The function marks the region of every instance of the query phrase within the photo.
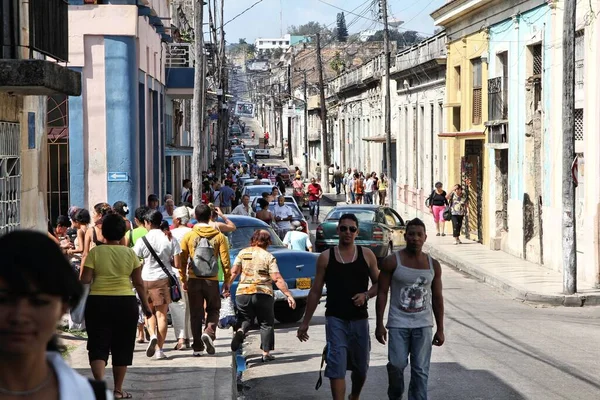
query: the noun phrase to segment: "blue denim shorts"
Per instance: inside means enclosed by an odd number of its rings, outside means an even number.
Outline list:
[[[328,348],[326,359],[325,377],[332,379],[345,379],[346,371],[350,370],[357,373],[361,376],[366,376],[369,366],[371,344],[370,339],[368,319],[349,321],[330,316],[326,317],[326,337]]]

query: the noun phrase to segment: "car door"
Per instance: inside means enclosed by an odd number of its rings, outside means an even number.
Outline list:
[[[394,249],[398,249],[405,246],[404,233],[404,226],[402,218],[392,209],[386,207],[384,210],[386,222],[387,226],[392,230],[392,240]]]

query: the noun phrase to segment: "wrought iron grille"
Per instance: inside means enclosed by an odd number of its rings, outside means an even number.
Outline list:
[[[582,109],[575,109],[574,115],[575,129],[575,140],[578,141],[583,141],[584,139],[584,110]]]
[[[482,88],[474,88],[473,90],[472,121],[473,125],[477,125],[481,124],[482,118]]]
[[[70,189],[69,184],[70,180],[69,145],[68,114],[68,97],[61,94],[56,94],[48,97],[47,104],[48,160],[48,193],[47,191],[49,217],[51,221],[55,221],[59,215],[67,215],[69,206]]]
[[[21,179],[20,156],[20,125],[14,123],[0,122],[0,235],[1,235],[16,229],[20,226]]]
[[[51,57],[61,61],[68,61],[68,0],[29,0],[29,11],[30,45],[32,49]]]
[[[502,89],[503,79],[502,77],[492,78],[488,80],[488,120],[501,120],[506,119],[505,110],[505,106],[503,98],[503,93]]]
[[[533,75],[540,75],[542,74],[543,66],[542,47],[541,43],[536,45],[532,46],[533,66]]]

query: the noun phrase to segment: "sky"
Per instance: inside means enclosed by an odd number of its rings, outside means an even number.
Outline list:
[[[285,35],[288,25],[301,25],[310,21],[317,21],[334,29],[337,13],[343,11],[336,7],[359,14],[365,17],[357,17],[345,11],[345,17],[349,32],[355,33],[368,29],[382,29],[382,24],[375,21],[377,17],[378,1],[373,0],[316,0],[264,0],[225,26],[226,41],[230,43],[237,43],[240,38],[245,38],[248,43],[252,43],[257,37],[278,38],[281,34],[281,26]],[[446,0],[388,0],[389,16],[405,22],[399,29],[415,30],[424,34],[431,35],[435,29],[430,13],[445,4]],[[221,0],[225,2],[224,20],[227,22],[259,0]],[[281,23],[280,12],[282,12],[282,25]],[[368,5],[375,3],[369,9]]]

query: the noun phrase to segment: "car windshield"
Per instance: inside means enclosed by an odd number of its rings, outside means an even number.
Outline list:
[[[250,240],[252,236],[257,229],[267,230],[270,234],[272,243],[271,247],[285,247],[281,240],[277,235],[272,228],[268,227],[248,226],[243,227],[238,227],[235,231],[231,232],[225,234],[228,238],[231,249],[241,249],[250,246]]]
[[[289,174],[289,170],[285,168],[274,168],[274,171],[277,173],[285,174]]]
[[[375,210],[355,209],[342,209],[333,209],[327,217],[327,220],[339,220],[342,215],[347,214],[352,214],[356,216],[359,222],[366,222],[370,223],[374,221],[376,215]]]
[[[263,192],[267,192],[271,193],[273,187],[269,186],[248,186],[245,193],[251,196],[261,196]]]

